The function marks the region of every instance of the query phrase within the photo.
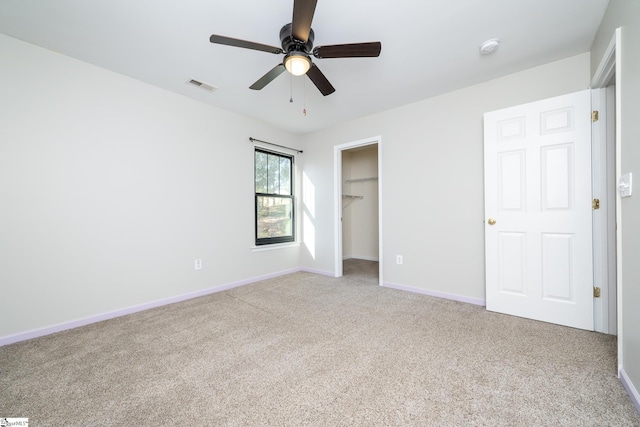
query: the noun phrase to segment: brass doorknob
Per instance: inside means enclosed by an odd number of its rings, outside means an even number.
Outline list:
[[[496,220],[492,218],[489,218],[487,222],[488,222],[489,225],[494,225],[496,224]]]

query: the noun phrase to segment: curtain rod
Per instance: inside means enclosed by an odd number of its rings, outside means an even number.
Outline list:
[[[248,137],[251,142],[259,142],[282,148],[283,148],[294,151],[298,153],[303,153],[303,150],[299,150],[292,148],[276,144],[269,142],[256,139],[252,137]]]

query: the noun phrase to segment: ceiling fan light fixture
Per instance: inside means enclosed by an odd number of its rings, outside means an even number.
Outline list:
[[[291,52],[285,56],[284,61],[284,65],[288,72],[295,76],[299,76],[303,75],[307,73],[311,67],[311,60],[306,54],[298,52]]]

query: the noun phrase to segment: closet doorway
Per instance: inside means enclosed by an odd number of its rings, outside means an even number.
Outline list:
[[[336,277],[355,275],[374,279],[377,283],[382,284],[382,253],[380,208],[381,204],[380,191],[381,187],[380,146],[380,139],[376,138],[337,146],[335,153],[336,187],[336,258]]]

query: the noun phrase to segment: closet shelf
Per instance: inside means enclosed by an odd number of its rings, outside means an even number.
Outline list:
[[[344,180],[344,183],[353,183],[358,182],[373,181],[377,181],[378,179],[378,177],[370,177],[366,178],[362,178],[352,179],[348,179]]]

